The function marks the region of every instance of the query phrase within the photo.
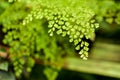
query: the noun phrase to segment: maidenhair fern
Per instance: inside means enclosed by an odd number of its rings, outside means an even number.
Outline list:
[[[95,12],[95,19],[99,22],[104,21],[104,20],[109,23],[109,24],[114,23],[120,24],[120,4],[118,0],[84,0],[86,1],[82,1],[82,5],[90,8]]]
[[[75,49],[79,51],[80,57],[85,60],[88,58],[89,44],[87,40],[92,38],[95,33],[95,29],[99,27],[98,21],[99,22],[103,21],[105,20],[110,23],[117,22],[115,23],[120,24],[120,4],[115,2],[114,0],[7,0],[10,2],[9,6],[0,16],[0,22],[3,26],[3,32],[6,33],[5,37],[3,41],[3,42],[9,46],[10,46],[9,57],[11,61],[13,64],[16,76],[20,76],[24,69],[28,72],[30,72],[35,63],[36,58],[37,59],[41,59],[46,60],[52,62],[54,62],[58,60],[62,60],[63,53],[74,53],[75,51],[72,46],[75,46]],[[57,75],[56,70],[54,72],[49,69],[51,68],[47,68],[44,72],[47,76],[49,78],[51,77],[52,71],[54,75]],[[69,45],[68,42],[72,42]],[[53,79],[55,79],[55,76],[53,76]],[[50,74],[46,73],[49,72]]]
[[[75,49],[78,50],[80,50],[79,54],[80,54],[82,59],[87,59],[88,55],[88,53],[89,47],[88,49],[89,43],[84,40],[85,39],[90,39],[94,33],[96,28],[99,26],[95,21],[96,20],[92,19],[94,15],[94,13],[89,9],[85,8],[78,5],[76,4],[81,4],[77,2],[78,0],[73,1],[69,0],[60,0],[62,1],[54,0],[49,0],[51,1],[45,0],[40,0],[38,3],[36,8],[28,15],[23,22],[23,26],[24,25],[35,19],[39,19],[41,23],[42,20],[46,20],[48,24],[48,29],[49,27],[48,34],[49,32],[50,36],[54,36],[53,35],[55,31],[58,35],[64,36],[62,37],[68,36],[70,42],[73,42],[76,47]]]

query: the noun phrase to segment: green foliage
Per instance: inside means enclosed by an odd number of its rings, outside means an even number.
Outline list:
[[[87,4],[89,8],[90,6],[92,10],[93,9],[96,15],[95,16],[96,20],[98,20],[100,22],[104,20],[109,23],[109,24],[114,23],[120,24],[120,19],[119,21],[120,16],[119,18],[120,10],[120,3],[114,0],[89,0],[92,2],[87,1],[85,7]],[[94,5],[89,5],[92,4]]]
[[[31,72],[33,66],[34,66],[36,58],[37,59],[42,59],[45,61],[53,62],[62,60],[63,55],[68,54],[75,53],[75,51],[73,47],[75,47],[75,49],[79,51],[80,57],[85,60],[87,59],[88,55],[89,48],[89,44],[86,40],[93,38],[94,33],[96,28],[100,27],[99,26],[98,22],[104,21],[105,20],[110,23],[117,22],[115,23],[120,24],[120,13],[119,8],[120,10],[120,4],[115,2],[114,0],[9,0],[10,3],[5,6],[10,6],[5,9],[5,10],[0,16],[0,22],[3,26],[3,32],[6,33],[4,40],[3,39],[4,44],[6,44],[11,47],[10,48],[9,55],[10,55],[10,59],[12,63],[14,66],[15,73],[18,78],[25,69],[27,72]],[[50,71],[50,68],[47,68],[44,72],[47,76],[48,80],[52,76],[47,73],[53,74],[53,79],[55,79],[58,74],[54,70],[53,73],[52,73],[53,67]],[[4,10],[4,5],[3,8]]]
[[[8,71],[8,62],[3,62],[1,63],[0,61],[0,70]]]
[[[47,79],[52,80],[56,80],[56,79],[58,75],[58,70],[53,68],[48,68],[48,67],[44,70],[44,74],[46,74]]]
[[[43,20],[41,23],[39,20],[35,20],[31,23],[28,24],[24,26],[21,24],[25,16],[29,13],[31,9],[31,4],[33,3],[27,3],[22,2],[20,3],[16,2],[11,5],[11,7],[7,8],[5,12],[1,15],[0,19],[3,26],[4,26],[3,31],[3,32],[7,34],[6,36],[5,34],[5,39],[2,41],[6,44],[10,46],[9,55],[10,55],[10,59],[12,63],[14,66],[15,74],[17,77],[20,76],[24,69],[25,70],[28,72],[30,72],[35,63],[35,59],[42,59],[46,61],[47,60],[51,62],[58,60],[60,60],[62,55],[66,53],[74,53],[74,49],[69,49],[68,46],[69,44],[62,44],[62,42],[67,42],[67,40],[65,40],[58,36],[53,37],[49,37],[48,33],[47,22]],[[59,44],[61,44],[63,45],[61,47]],[[56,53],[56,52],[60,52],[61,53]],[[58,56],[57,58],[54,56]],[[11,12],[11,14],[10,14],[9,12]],[[8,16],[9,14],[11,15],[9,16]],[[63,48],[65,49],[62,49]]]
[[[31,13],[31,14],[28,15],[23,22],[23,26],[24,25],[35,19],[38,19],[42,21],[42,23],[44,19],[47,22],[49,30],[48,29],[48,34],[49,32],[50,36],[54,36],[53,35],[55,31],[58,35],[64,36],[62,37],[68,36],[70,42],[73,42],[76,47],[76,48],[74,49],[79,50],[81,49],[80,54],[81,54],[81,58],[86,59],[87,59],[88,56],[87,51],[90,49],[86,48],[89,46],[84,44],[90,44],[83,40],[84,39],[90,39],[94,33],[96,27],[97,28],[99,25],[96,23],[95,23],[93,18],[94,14],[90,9],[86,8],[84,8],[78,5],[79,4],[77,0],[73,1],[65,0],[58,1],[58,0],[55,1],[55,0],[48,1],[44,0],[40,0],[39,2],[37,1],[39,5],[36,7],[34,9]],[[79,44],[80,43],[82,44]]]
[[[8,0],[8,2],[20,1],[22,0]]]

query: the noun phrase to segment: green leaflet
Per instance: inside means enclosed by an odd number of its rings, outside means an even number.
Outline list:
[[[4,63],[0,63],[0,70],[8,71],[8,62],[2,62]]]

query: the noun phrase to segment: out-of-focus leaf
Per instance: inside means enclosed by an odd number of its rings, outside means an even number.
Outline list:
[[[0,63],[0,70],[8,71],[8,62],[3,62],[5,63]],[[0,78],[0,80],[1,80],[1,79]]]

